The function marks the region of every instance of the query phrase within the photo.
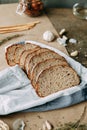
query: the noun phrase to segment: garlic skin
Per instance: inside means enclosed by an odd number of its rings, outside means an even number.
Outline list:
[[[54,40],[55,36],[51,31],[47,31],[43,33],[43,39],[48,42],[50,42]]]
[[[70,38],[69,41],[69,43],[76,44],[77,42],[77,40],[73,38]]]
[[[70,55],[74,57],[78,55],[78,51],[77,50],[73,52],[72,51]]]
[[[13,130],[24,130],[25,124],[23,120],[22,119],[18,119],[14,121],[13,124]]]
[[[60,45],[67,46],[66,41],[66,39],[62,38],[58,37],[60,38],[57,38],[57,41]]]
[[[67,38],[64,34],[62,37],[63,40],[64,38],[67,42],[68,38],[68,36]]]
[[[0,121],[0,130],[9,130],[9,126],[4,122],[1,120]]]

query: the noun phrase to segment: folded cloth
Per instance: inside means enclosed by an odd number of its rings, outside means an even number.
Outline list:
[[[83,88],[75,92],[68,95],[64,95],[59,97],[52,101],[51,101],[39,106],[31,108],[28,109],[23,111],[24,112],[36,112],[40,111],[38,112],[42,111],[55,110],[56,109],[63,108],[74,105],[87,100],[87,84],[83,85]]]
[[[24,87],[28,84],[30,83],[28,79],[27,78],[27,77],[18,65],[17,65],[13,67],[10,67],[0,72],[0,94],[2,94],[12,90],[17,89]]]
[[[6,115],[15,112],[21,111],[25,112],[34,111],[43,111],[52,110],[56,109],[70,106],[87,100],[87,68],[83,67],[82,65],[71,58],[65,54],[58,50],[52,47],[46,46],[48,45],[43,45],[43,44],[31,41],[27,41],[30,42],[32,42],[32,44],[36,44],[41,46],[42,47],[48,48],[63,56],[67,61],[77,72],[81,79],[81,83],[77,86],[72,87],[55,93],[48,96],[42,98],[38,97],[29,80],[26,75],[21,69],[18,65],[14,66],[15,67],[10,67],[0,72],[0,115]]]

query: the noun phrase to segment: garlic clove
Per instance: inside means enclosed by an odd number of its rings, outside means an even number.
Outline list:
[[[46,124],[44,122],[43,124],[43,128],[42,126],[43,129],[41,130],[47,130]]]
[[[77,50],[73,52],[72,51],[70,55],[74,57],[78,55],[79,52]]]
[[[68,36],[67,38],[64,34],[62,37],[63,40],[64,38],[67,42],[68,38]]]
[[[53,127],[51,123],[47,120],[46,119],[45,123],[47,130],[52,130]]]
[[[64,29],[60,29],[62,30],[59,32],[59,34],[61,37],[66,31],[65,27]]]

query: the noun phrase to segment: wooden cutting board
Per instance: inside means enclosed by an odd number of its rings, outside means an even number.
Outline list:
[[[42,37],[43,33],[48,30],[52,31],[58,38],[58,35],[56,31],[49,20],[47,16],[44,13],[42,16],[34,18],[29,17],[24,14],[21,16],[15,13],[17,5],[17,4],[7,4],[5,5],[0,5],[0,26],[4,26],[13,25],[22,24],[35,21],[40,21],[40,24],[36,25],[35,27],[30,30],[21,32],[5,34],[0,34],[0,39],[2,39],[8,36],[10,36],[16,34],[23,34],[23,36],[14,39],[9,41],[4,44],[0,46],[0,70],[2,70],[8,67],[8,66],[5,59],[5,47],[13,43],[22,41],[27,40],[32,40],[44,43],[45,44],[49,44],[47,45],[52,46],[58,49],[67,54],[68,54],[65,48],[57,43],[56,40],[53,42],[48,43],[43,40]],[[51,111],[45,112],[39,112],[21,113],[22,112],[12,114],[5,116],[0,116],[0,120],[1,119],[7,123],[10,127],[11,130],[12,128],[12,124],[14,121],[15,120],[20,118],[23,119],[26,125],[25,128],[25,130],[40,130],[40,128],[42,128],[43,123],[47,120],[49,120],[55,127],[59,125],[61,121],[61,123],[63,123],[73,121],[71,122],[78,120],[80,117],[83,111],[84,107],[86,104],[87,103],[83,103],[70,107],[58,110]],[[87,116],[85,116],[85,118],[83,121],[83,122],[87,122]]]

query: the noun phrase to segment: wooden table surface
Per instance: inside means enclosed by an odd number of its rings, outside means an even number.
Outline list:
[[[61,29],[65,28],[66,30],[66,35],[69,39],[72,38],[76,39],[77,40],[77,44],[70,44],[68,41],[67,44],[66,48],[69,54],[74,51],[77,50],[78,50],[79,54],[79,55],[75,57],[71,57],[73,58],[82,64],[86,67],[87,67],[87,20],[84,20],[80,19],[73,15],[73,10],[71,9],[66,9],[50,8],[52,9],[47,9],[46,12],[47,15],[53,25],[58,33],[59,33]]]
[[[56,36],[58,36],[57,30],[59,32],[61,28],[66,28],[67,31],[68,31],[70,37],[73,37],[80,41],[81,37],[80,35],[78,36],[77,30],[75,28],[77,26],[75,25],[77,22],[76,23],[77,19],[73,17],[71,10],[65,9],[65,10],[59,9],[57,10],[57,9],[49,10],[47,12],[48,17],[44,14],[41,17],[31,18],[31,17],[25,15],[20,16],[19,15],[15,13],[16,8],[18,4],[0,5],[0,26],[14,25],[14,24],[23,24],[23,23],[32,22],[33,21],[39,20],[41,23],[37,25],[32,29],[27,31],[20,32],[20,34],[23,34],[23,36],[12,40],[10,41],[5,43],[4,45],[0,46],[0,52],[2,53],[0,54],[0,70],[7,68],[8,66],[5,59],[5,52],[4,52],[4,49],[8,45],[12,43],[17,42],[22,40],[33,40],[47,44],[54,47],[64,52],[64,53],[69,54],[67,53],[66,48],[58,44],[56,41],[49,43],[46,42],[42,39],[42,35],[46,30],[50,30],[56,34]],[[46,120],[49,120],[53,124],[54,127],[57,127],[61,121],[61,123],[71,122],[77,121],[80,118],[83,112],[85,106],[87,104],[86,102],[81,103],[67,108],[63,108],[64,109],[54,110],[54,111],[47,111],[47,112],[30,112],[30,113],[21,113],[20,111],[19,113],[14,113],[6,116],[0,116],[0,119],[1,119],[6,122],[6,123],[9,124],[11,130],[12,129],[12,124],[14,122],[15,119],[22,118],[27,126],[25,126],[25,130],[39,130],[40,128],[42,128],[43,122],[45,122]],[[4,34],[0,34],[0,39],[7,37],[8,35],[19,34],[19,32],[18,33]],[[84,29],[82,28],[82,31],[80,33],[84,34],[83,36],[84,36],[87,30],[85,30],[86,27]],[[87,123],[87,114],[82,122],[82,123]],[[86,21],[81,21],[81,25],[86,25]],[[79,28],[81,26],[78,24],[78,29],[81,30]],[[80,36],[80,39],[78,39],[79,37]],[[2,10],[5,10],[2,12]],[[63,13],[63,11],[65,12]],[[70,21],[72,22],[70,23]],[[83,37],[82,39],[84,39]],[[53,24],[53,26],[52,25]],[[56,30],[55,29],[56,28]],[[84,31],[85,30],[85,32]],[[85,37],[86,38],[86,36]]]

